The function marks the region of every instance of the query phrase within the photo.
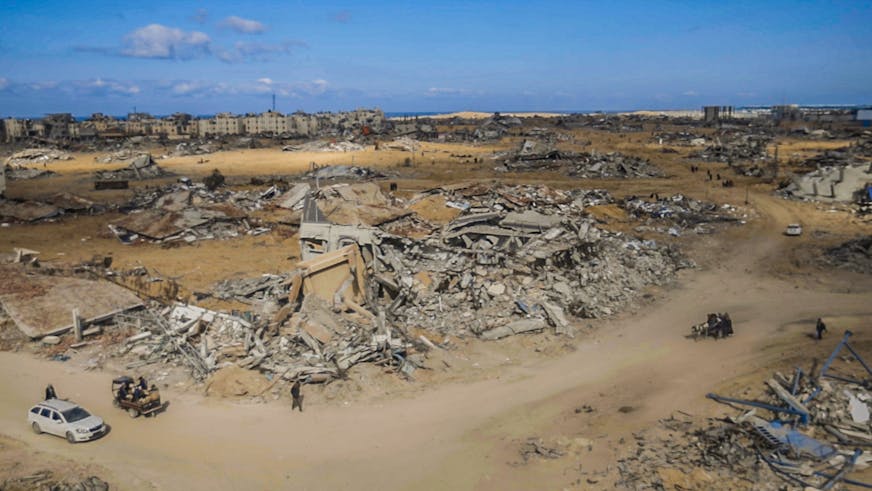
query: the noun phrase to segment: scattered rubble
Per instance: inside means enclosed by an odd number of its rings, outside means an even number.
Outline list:
[[[503,160],[504,170],[515,171],[530,171],[553,170],[561,172],[573,177],[586,178],[641,178],[662,176],[661,170],[646,160],[614,152],[604,154],[596,152],[582,153],[566,152],[558,150],[552,146],[531,140],[525,140],[519,150],[508,155],[499,155],[494,158]]]
[[[872,274],[872,236],[866,236],[855,239],[825,250],[821,260],[824,265],[848,270],[865,274]]]
[[[139,180],[156,178],[166,176],[171,174],[159,167],[149,154],[142,154],[131,161],[128,167],[122,169],[111,171],[97,171],[95,175],[96,180],[103,181],[111,181],[116,180],[120,181],[129,180]]]
[[[789,184],[780,190],[783,196],[829,202],[836,201],[858,201],[862,198],[867,186],[872,180],[872,161],[842,165],[835,167],[822,167],[812,172],[799,176],[794,176]]]
[[[714,162],[722,162],[731,164],[743,161],[764,159],[768,157],[767,148],[772,139],[771,135],[757,134],[737,133],[739,134],[727,134],[716,137],[714,143],[699,151],[691,154],[691,158]]]
[[[43,470],[27,476],[7,478],[0,483],[0,489],[8,491],[23,491],[28,490],[51,491],[108,491],[110,488],[109,483],[95,476],[88,477],[80,481],[58,480],[53,477],[53,472],[48,470]]]
[[[5,177],[10,180],[25,180],[50,177],[58,174],[49,170],[39,168],[27,167],[14,167],[10,166],[5,168]]]
[[[364,145],[348,141],[314,141],[296,145],[289,145],[282,147],[282,151],[297,152],[343,152],[360,151],[365,149]]]
[[[658,428],[634,435],[637,449],[619,461],[620,486],[636,489],[664,489],[664,476],[677,473],[685,477],[701,471],[714,479],[703,487],[707,489],[725,489],[746,488],[779,490],[788,485],[808,489],[832,489],[841,483],[870,486],[851,479],[852,471],[867,469],[872,461],[872,454],[864,449],[872,445],[872,428],[870,424],[868,403],[872,398],[868,389],[872,374],[848,342],[851,333],[847,333],[819,372],[808,375],[799,368],[791,378],[778,372],[766,382],[767,391],[759,400],[742,400],[709,394],[709,398],[737,407],[752,407],[740,415],[719,420],[709,419],[704,429],[682,416],[661,420]],[[847,348],[854,357],[837,357],[843,347]],[[767,410],[774,419],[770,420],[760,417]],[[841,364],[837,373],[833,368],[834,363]]]
[[[67,153],[54,149],[46,148],[35,148],[25,150],[15,153],[6,160],[5,165],[12,167],[24,167],[35,164],[44,163],[56,160],[71,160],[74,158]]]
[[[320,167],[309,172],[304,176],[308,178],[329,180],[332,179],[373,179],[385,177],[385,175],[377,171],[370,168],[345,165],[333,165]]]

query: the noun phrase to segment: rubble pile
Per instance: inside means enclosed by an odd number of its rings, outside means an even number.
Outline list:
[[[693,154],[689,157],[712,162],[722,162],[732,164],[742,161],[767,159],[767,145],[773,140],[771,136],[763,134],[740,134],[738,135],[726,135],[716,138],[715,143]]]
[[[307,152],[341,152],[360,151],[366,149],[363,145],[349,141],[314,141],[296,145],[289,145],[282,147],[282,151]]]
[[[841,483],[859,484],[850,477],[853,471],[867,469],[872,461],[872,427],[868,402],[872,401],[872,392],[868,390],[871,372],[859,366],[865,364],[847,343],[851,333],[847,333],[816,378],[807,376],[799,368],[791,378],[777,372],[766,383],[767,391],[755,400],[732,399],[711,394],[707,397],[736,408],[751,407],[737,416],[718,420],[709,419],[706,428],[698,428],[689,420],[672,418],[660,421],[660,427],[651,432],[635,435],[637,446],[635,453],[619,461],[620,484],[633,489],[664,489],[664,468],[688,477],[701,470],[712,480],[707,489],[732,489],[754,483],[754,489],[784,489],[785,483],[807,489],[832,489]],[[837,357],[842,346],[847,346],[852,355]],[[854,373],[864,373],[864,379],[854,379]],[[841,364],[836,372],[832,362]],[[772,420],[761,417],[772,413]]]
[[[649,201],[639,197],[630,197],[622,201],[624,207],[632,217],[646,221],[646,224],[636,227],[636,231],[645,231],[657,224],[667,224],[671,226],[665,232],[676,236],[680,234],[682,229],[687,230],[692,230],[696,233],[709,233],[713,232],[706,224],[722,222],[729,223],[743,223],[744,215],[739,209],[729,204],[719,205],[709,202],[705,202],[693,199],[680,194],[669,197],[657,198]]]
[[[542,186],[471,184],[432,189],[406,201],[384,195],[374,183],[322,187],[303,201],[301,237],[304,260],[293,273],[220,282],[209,292],[196,295],[251,304],[253,314],[243,317],[179,305],[146,315],[149,319],[125,322],[141,328],[124,352],[139,355],[138,364],[172,360],[186,365],[201,379],[216,370],[233,365],[289,380],[329,381],[358,363],[369,362],[391,366],[408,378],[426,363],[426,351],[446,347],[454,336],[494,340],[518,334],[551,330],[558,334],[573,336],[571,319],[610,316],[636,298],[646,286],[669,282],[677,270],[692,265],[672,248],[599,229],[584,213],[586,207],[613,201],[604,191],[561,191]],[[306,257],[312,243],[304,242],[311,230],[324,232],[326,237],[355,237],[352,245]],[[315,234],[314,244],[322,244]]]
[[[827,150],[804,160],[796,164],[799,167],[810,169],[837,168],[846,166],[859,165],[869,162],[872,155],[872,139],[867,138],[858,141],[852,145],[831,150]]]
[[[176,184],[137,192],[132,200],[121,209],[128,214],[110,223],[109,228],[118,239],[127,244],[143,240],[154,242],[167,242],[181,240],[191,243],[200,240],[233,238],[244,234],[257,235],[270,231],[267,227],[258,226],[255,220],[247,216],[249,212],[260,209],[272,198],[281,193],[273,186],[264,191],[242,191],[236,192],[224,189],[208,191],[202,183]]]
[[[651,141],[655,143],[682,146],[695,146],[693,147],[705,146],[707,142],[706,136],[701,134],[688,131],[678,131],[676,132],[658,132],[653,135]]]
[[[53,472],[48,470],[42,470],[27,476],[8,478],[0,482],[0,489],[11,491],[22,490],[59,491],[108,491],[110,488],[109,483],[95,476],[88,477],[80,481],[60,480],[54,477]]]
[[[866,274],[872,274],[872,235],[851,240],[832,248],[826,250],[822,257],[822,261],[825,265]]]
[[[155,163],[150,154],[142,154],[132,160],[128,167],[122,169],[111,171],[97,171],[95,174],[97,180],[104,181],[115,181],[134,180],[151,179],[171,175]]]
[[[333,165],[320,167],[306,173],[304,177],[314,179],[372,179],[386,177],[383,173],[370,168],[345,165]]]
[[[503,163],[505,170],[514,171],[529,171],[552,170],[562,172],[569,176],[583,178],[637,178],[658,177],[663,175],[660,169],[646,160],[616,152],[605,153],[591,152],[576,153],[560,151],[550,145],[530,140],[525,140],[519,150],[508,155]],[[505,158],[504,154],[495,158]]]
[[[0,218],[15,220],[21,222],[33,222],[52,219],[67,214],[93,214],[105,211],[106,207],[95,203],[85,198],[68,193],[59,193],[40,201],[32,201],[0,200]]]
[[[44,163],[56,160],[72,160],[72,156],[65,152],[48,148],[34,148],[21,151],[13,154],[6,160],[5,165],[13,167],[22,167],[35,164]]]
[[[171,156],[178,157],[178,156],[201,155],[213,153],[218,150],[212,143],[203,143],[195,141],[191,141],[189,142],[182,142],[176,145],[176,146],[171,153]]]
[[[58,174],[55,172],[41,168],[25,167],[15,167],[9,166],[5,168],[5,177],[10,180],[25,180],[50,177]]]
[[[100,158],[96,158],[96,161],[100,163],[125,162],[130,161],[148,153],[129,148],[123,148],[108,154]]]
[[[444,333],[471,335],[494,339],[517,333],[519,329],[543,331],[549,323],[560,332],[568,332],[567,314],[579,317],[598,317],[611,315],[628,302],[645,286],[669,281],[676,270],[689,265],[673,249],[598,229],[583,213],[584,206],[602,202],[602,192],[560,191],[541,186],[477,185],[438,191],[445,199],[446,206],[463,210],[457,217],[429,236],[416,239],[382,234],[376,255],[374,273],[384,308],[390,317],[400,319],[404,324]]]
[[[420,142],[411,138],[403,136],[405,137],[396,137],[393,141],[385,143],[384,147],[389,149],[398,150],[409,152],[414,152],[420,149]]]

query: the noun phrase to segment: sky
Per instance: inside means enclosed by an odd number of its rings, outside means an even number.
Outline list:
[[[872,1],[753,0],[495,1],[267,1],[225,1],[193,2],[153,0],[145,2],[28,0],[0,0],[0,116],[38,116],[51,112],[125,114],[134,110],[160,115],[181,111],[196,114],[261,112],[270,108],[275,93],[277,111],[332,111],[376,106],[387,112],[684,109],[705,105],[872,104]]]

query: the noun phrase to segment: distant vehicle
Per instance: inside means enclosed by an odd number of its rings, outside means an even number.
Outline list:
[[[787,225],[785,232],[785,235],[790,236],[800,236],[802,233],[802,225],[795,223]]]
[[[106,432],[107,428],[102,418],[92,415],[86,410],[73,402],[59,399],[50,399],[34,405],[29,411],[27,417],[33,431],[37,434],[47,433],[66,438],[69,443],[73,443],[92,440],[98,438]]]

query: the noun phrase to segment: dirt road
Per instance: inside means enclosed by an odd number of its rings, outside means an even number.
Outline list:
[[[749,372],[770,358],[781,356],[785,347],[814,343],[790,323],[809,321],[820,315],[872,316],[868,281],[837,293],[811,284],[776,279],[756,273],[761,265],[782,253],[788,239],[780,235],[780,223],[790,220],[790,212],[775,199],[761,197],[758,207],[764,215],[751,239],[738,243],[716,267],[684,273],[667,298],[633,316],[617,319],[578,343],[577,350],[559,359],[528,363],[508,369],[499,379],[448,385],[387,404],[371,403],[309,408],[303,413],[290,413],[287,405],[233,404],[165,391],[172,403],[168,411],[156,419],[131,419],[110,405],[109,374],[71,371],[61,363],[37,360],[22,354],[0,353],[0,433],[25,442],[33,451],[100,465],[107,469],[106,479],[125,489],[548,489],[565,486],[571,479],[549,466],[515,466],[518,439],[549,433],[587,434],[599,449],[614,445],[619,438],[679,409],[694,413],[713,412],[714,406],[703,395],[735,375]],[[99,441],[72,446],[61,439],[31,434],[24,413],[50,381],[63,397],[74,399],[105,418],[112,427],[111,434]],[[683,338],[691,325],[711,311],[730,311],[738,335],[723,342],[693,342]],[[598,408],[595,426],[572,418],[572,409],[586,402]],[[593,453],[585,465],[594,469],[607,463],[608,453]],[[834,334],[853,326],[830,325]],[[632,411],[615,411],[623,405]]]

